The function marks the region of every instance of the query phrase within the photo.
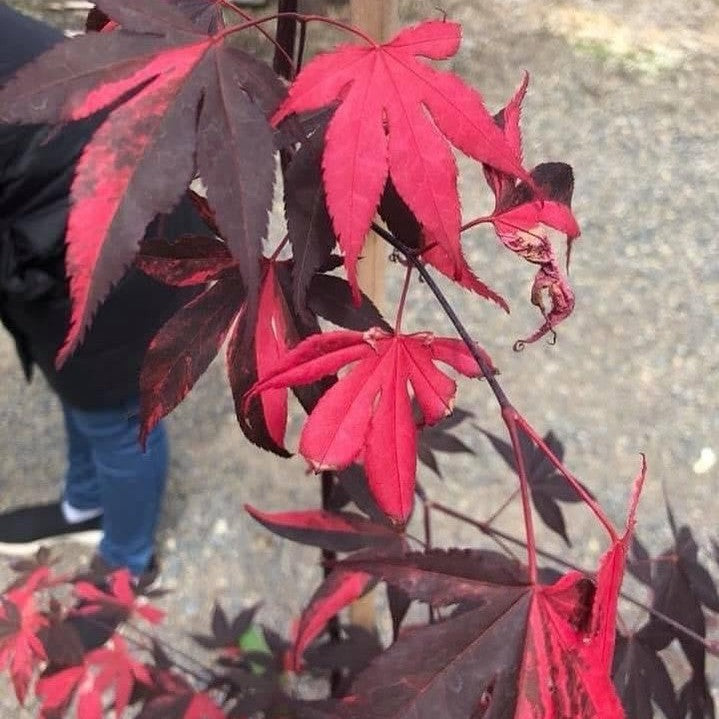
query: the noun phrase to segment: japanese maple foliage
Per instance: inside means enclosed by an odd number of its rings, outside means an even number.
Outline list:
[[[243,608],[232,618],[216,604],[208,633],[193,638],[212,658],[203,663],[148,635],[147,625],[164,620],[123,569],[106,578],[59,575],[47,550],[15,566],[18,575],[0,599],[0,667],[8,672],[20,703],[35,693],[41,719],[135,715],[141,719],[437,719],[648,719],[660,710],[667,719],[714,719],[705,657],[718,649],[707,636],[707,612],[719,612],[719,596],[691,531],[667,512],[675,545],[654,557],[632,533],[644,464],[631,500],[627,529],[618,533],[590,490],[564,465],[564,446],[552,432],[542,436],[509,401],[490,357],[468,331],[433,276],[437,273],[508,311],[508,302],[476,274],[465,255],[471,231],[485,231],[536,268],[530,298],[543,315],[542,324],[515,348],[550,335],[575,307],[568,275],[570,249],[581,231],[572,211],[573,169],[556,160],[525,169],[519,120],[529,75],[503,108],[492,115],[478,91],[438,62],[458,53],[462,28],[448,19],[423,21],[381,44],[338,20],[298,13],[296,0],[279,0],[277,15],[253,18],[224,0],[98,0],[84,36],[59,44],[27,66],[0,90],[0,122],[87,123],[93,133],[77,165],[67,231],[66,267],[72,303],[71,327],[57,358],[61,364],[80,343],[98,306],[130,266],[192,295],[152,339],[140,375],[142,439],[185,397],[222,349],[240,429],[252,444],[286,458],[296,449],[287,429],[294,395],[306,414],[296,450],[321,477],[322,508],[246,509],[249,516],[283,539],[320,548],[323,576],[291,631],[291,642],[258,622],[258,605]],[[437,453],[480,453],[462,432],[477,413],[453,407],[460,388],[453,374],[481,382],[496,400],[506,437],[480,430],[505,461],[513,484],[507,502],[484,518],[464,514],[433,499],[416,460],[440,476]],[[569,545],[573,528],[560,503],[583,504],[607,534],[609,546],[596,569],[583,569],[538,547],[534,513]],[[357,269],[371,227],[385,242],[405,280],[392,325],[359,287]],[[454,149],[480,164],[493,210],[486,217],[464,218],[460,206]],[[402,330],[410,285],[420,277],[422,290],[434,296],[461,339],[423,327]],[[344,622],[341,611],[382,582],[387,590],[387,636]],[[207,233],[166,241],[159,221],[153,237],[142,239],[149,224],[185,197],[206,223]],[[496,548],[435,548],[433,519],[438,513],[477,528]],[[648,618],[630,629],[617,613],[625,565],[648,591]],[[303,64],[306,34],[319,23],[329,23],[352,40]],[[493,522],[515,497],[522,503],[521,537],[496,528]],[[272,66],[240,48],[246,33],[261,33],[275,48]],[[676,638],[686,661],[687,675],[675,689],[663,654]],[[273,197],[281,198],[287,230],[268,237]],[[326,698],[306,698],[304,677],[329,687]],[[480,458],[472,462],[469,482],[482,477]],[[565,258],[554,235],[566,238]],[[275,39],[266,25],[277,19]]]
[[[391,334],[374,327],[366,333],[343,331],[310,337],[289,353],[255,384],[248,394],[248,402],[255,395],[279,388],[310,383],[339,370],[349,363],[356,363],[348,374],[324,394],[305,424],[300,441],[300,452],[317,471],[343,469],[363,453],[369,486],[381,509],[398,522],[406,521],[413,507],[416,466],[416,428],[406,385],[411,385],[424,422],[432,425],[451,412],[457,384],[435,366],[436,361],[447,364],[468,377],[478,377],[482,372],[467,347],[460,340],[435,337],[428,333],[409,335]]]

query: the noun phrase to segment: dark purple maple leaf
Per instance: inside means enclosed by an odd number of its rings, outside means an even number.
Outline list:
[[[675,545],[652,559],[651,586],[653,590],[652,607],[702,637],[706,637],[706,619],[702,607],[715,612],[719,611],[719,598],[714,580],[699,560],[697,544],[689,527],[685,525],[678,525],[671,507],[667,499],[667,514]],[[654,615],[648,621],[646,642],[657,651],[663,649],[676,639],[679,643],[691,668],[692,675],[679,693],[679,701],[684,716],[688,715],[693,719],[703,719],[714,716],[713,701],[707,699],[710,695],[706,673],[706,652],[704,646]]]
[[[302,316],[306,315],[306,295],[309,284],[315,274],[327,261],[336,243],[336,239],[327,209],[321,171],[321,158],[324,147],[325,128],[319,128],[304,142],[291,161],[284,178],[284,198],[289,239],[292,246],[294,262],[292,276],[292,304]]]
[[[250,627],[259,608],[259,604],[244,610],[241,610],[231,621],[219,603],[215,603],[211,620],[212,635],[206,635],[192,634],[193,639],[206,649],[221,650],[224,658],[234,658],[240,655],[239,639]]]
[[[107,107],[111,110],[85,149],[76,171],[67,234],[67,267],[73,304],[70,332],[57,358],[61,364],[80,341],[100,302],[132,261],[145,228],[156,215],[170,210],[184,193],[198,170],[206,184],[208,200],[230,251],[240,262],[240,271],[248,298],[248,315],[256,313],[260,276],[261,241],[266,233],[274,173],[273,132],[266,119],[285,95],[283,86],[271,69],[250,55],[202,31],[183,10],[165,2],[101,0],[99,8],[123,27],[121,31],[92,33],[58,45],[21,70],[0,92],[1,119],[6,122],[57,123],[80,119]]]
[[[547,457],[523,431],[519,430],[518,434],[532,499],[535,508],[546,525],[564,539],[567,545],[571,546],[564,518],[558,502],[576,503],[581,501],[580,497],[561,475]],[[486,436],[508,466],[516,473],[516,464],[511,444],[485,430],[478,428]],[[561,461],[564,455],[564,447],[554,433],[549,431],[543,439],[545,443],[557,458]],[[587,491],[591,497],[591,492]]]
[[[364,571],[401,588],[411,597],[438,607],[460,604],[461,610],[448,619],[405,634],[358,677],[346,698],[336,704],[333,716],[351,719],[372,715],[373,719],[412,719],[484,717],[502,719],[556,716],[601,719],[619,719],[624,716],[609,678],[613,644],[616,605],[628,537],[624,535],[603,558],[596,581],[573,571],[551,586],[530,583],[522,566],[494,552],[465,550],[436,551],[374,560],[347,560],[337,564],[337,570]]]
[[[456,406],[450,415],[435,425],[422,427],[418,439],[418,459],[441,478],[442,474],[435,456],[435,452],[440,452],[454,454],[460,453],[475,454],[474,450],[453,434],[449,430],[453,429],[467,419],[474,416],[472,413]]]
[[[400,535],[386,524],[380,524],[353,512],[342,512],[322,510],[311,510],[267,513],[260,511],[246,504],[245,510],[256,520],[272,532],[289,540],[337,552],[350,552],[369,547],[385,546],[398,543]]]
[[[653,719],[655,713],[654,706],[659,708],[666,719],[683,719],[686,715],[680,711],[671,678],[664,662],[651,643],[647,642],[651,627],[646,626],[629,636],[618,634],[612,672],[612,677],[628,718],[633,719]]]

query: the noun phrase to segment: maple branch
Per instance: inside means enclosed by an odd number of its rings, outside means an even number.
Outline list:
[[[223,39],[227,36],[254,27],[260,27],[262,24],[285,17],[293,19],[300,23],[319,22],[341,29],[358,37],[373,47],[378,47],[378,43],[366,34],[357,28],[349,24],[330,18],[325,17],[320,15],[304,14],[293,12],[278,12],[240,24],[227,28],[215,36],[219,40]]]
[[[636,607],[644,610],[652,616],[670,626],[687,637],[702,645],[711,655],[719,657],[719,642],[707,639],[669,616],[624,591],[620,591],[619,595],[625,600]],[[433,500],[428,500],[427,504],[430,510],[435,510],[475,528],[491,539],[500,538],[504,541],[526,549],[526,541],[495,528],[488,523],[476,520],[472,517]],[[590,576],[596,574],[586,570],[580,566],[567,560],[561,556],[537,547],[536,551],[538,555],[563,567]]]
[[[519,493],[521,489],[516,488],[502,503],[490,516],[486,521],[487,526],[492,525],[496,520],[506,509],[512,503]]]
[[[529,486],[522,449],[517,430],[517,424],[519,413],[511,406],[502,408],[501,414],[507,428],[511,441],[519,481],[519,485],[525,529],[525,535],[527,539],[527,548],[529,579],[534,585],[537,581],[537,553]]]
[[[405,245],[390,232],[373,221],[372,230],[405,256],[406,260],[417,269],[420,275],[434,295],[474,358],[493,392],[500,406],[506,424],[507,417],[514,413],[514,419],[544,453],[574,489],[605,529],[612,540],[617,540],[616,530],[596,501],[591,497],[578,481],[555,456],[526,420],[513,406],[464,325],[424,264],[413,250]]]
[[[401,330],[401,325],[404,308],[410,283],[411,275],[413,267],[409,264],[406,270],[405,277],[396,315],[395,324],[395,334],[399,334]]]
[[[277,53],[281,55],[289,65],[290,69],[294,68],[294,63],[292,58],[274,37],[262,27],[258,25],[257,29],[260,33],[264,37],[274,45]],[[230,9],[245,20],[248,21],[252,21],[253,19],[252,15],[251,15],[227,0],[220,0],[220,4],[224,7]]]
[[[293,19],[283,16],[277,20],[275,35],[277,43],[276,51],[273,60],[273,70],[282,77],[289,80],[296,74],[297,70],[294,62],[297,24]],[[297,0],[278,0],[278,12],[297,12]],[[288,61],[288,56],[293,59]]]
[[[333,472],[327,471],[321,472],[321,503],[324,510],[330,510],[331,500],[332,493],[335,485],[335,477]],[[337,560],[337,553],[331,550],[325,549],[321,549],[321,561],[323,569],[323,577],[326,579],[332,570],[332,566]],[[341,637],[340,623],[339,618],[336,614],[328,621],[326,629],[332,643],[339,642]],[[338,669],[333,669],[330,675],[330,689],[332,696],[335,696],[341,686],[342,676]]]
[[[475,520],[468,516],[443,504],[430,500],[426,500],[430,510],[434,510],[468,524],[478,529],[496,544],[509,556],[520,563],[518,556],[505,544],[505,540],[526,549],[526,543],[512,536],[495,529],[486,523]],[[538,554],[542,555],[542,551],[538,549]]]
[[[278,257],[281,252],[289,242],[289,234],[286,234],[282,240],[275,249],[269,259],[270,263],[276,261]]]
[[[596,501],[576,478],[571,474],[539,435],[525,419],[517,412],[516,420],[526,433],[577,493],[587,507],[588,506],[610,537],[613,542],[618,541],[619,537],[613,525]]]
[[[511,405],[504,391],[497,381],[491,368],[447,299],[416,253],[383,227],[373,221],[372,230],[398,251],[404,255],[407,261],[416,268],[424,281],[430,289],[462,339],[481,370],[482,374],[487,381],[501,408],[512,406]]]

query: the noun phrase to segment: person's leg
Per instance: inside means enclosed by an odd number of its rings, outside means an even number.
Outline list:
[[[92,456],[98,480],[101,504],[104,511],[102,528],[104,535],[99,548],[100,557],[111,567],[127,567],[136,577],[146,569],[153,555],[154,539],[164,488],[168,462],[168,450],[166,434],[162,425],[158,425],[148,438],[144,453],[138,441],[139,425],[138,401],[133,401],[120,408],[97,411],[86,411],[73,408],[69,409],[74,425],[92,448]]]
[[[72,409],[62,401],[67,443],[67,469],[65,477],[65,485],[62,508],[67,521],[80,521],[102,514],[102,503],[99,482],[92,454],[92,446],[75,422]]]

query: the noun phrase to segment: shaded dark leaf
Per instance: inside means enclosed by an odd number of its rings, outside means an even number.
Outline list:
[[[559,501],[573,503],[581,501],[577,493],[557,470],[543,451],[523,432],[519,429],[518,436],[533,503],[540,516],[547,526],[562,537],[568,545],[571,545],[567,534],[565,521],[561,509],[558,504]],[[508,466],[516,473],[516,465],[512,445],[482,428],[477,428],[487,437]],[[564,447],[551,430],[542,439],[559,461],[563,461]],[[594,496],[583,486],[590,496]]]
[[[633,719],[651,719],[655,717],[654,706],[659,707],[666,719],[684,719],[685,714],[680,712],[671,678],[663,661],[654,648],[644,643],[639,635],[628,637],[618,635],[613,665],[612,676],[619,695],[628,718]]]
[[[418,251],[422,243],[422,228],[415,216],[397,192],[392,180],[388,179],[381,197],[379,208],[379,214],[391,233],[407,247]]]
[[[647,550],[635,534],[630,545],[630,551],[627,560],[627,569],[634,577],[647,586],[651,586],[652,582],[652,560]]]
[[[405,591],[391,584],[387,584],[387,596],[390,613],[392,619],[393,633],[393,641],[396,641],[399,637],[401,625],[408,611],[411,604],[411,600]]]
[[[274,167],[272,134],[263,111],[236,87],[244,87],[247,73],[246,59],[252,57],[220,48],[215,55],[217,71],[205,88],[203,105],[199,116],[197,165],[200,174],[207,185],[207,198],[222,234],[232,254],[237,260],[246,292],[247,330],[240,344],[243,351],[248,352],[258,308],[262,239],[266,236],[273,189]],[[217,151],[218,146],[225,149],[221,152]],[[252,59],[252,68],[257,60]]]
[[[381,327],[384,331],[392,332],[391,328],[371,300],[363,292],[358,306],[354,303],[350,286],[348,282],[341,278],[329,275],[315,275],[310,282],[307,292],[307,304],[314,314],[318,315],[338,326],[357,331],[365,331],[373,327]]]
[[[327,261],[336,243],[336,239],[326,207],[324,188],[322,184],[321,159],[324,143],[324,129],[318,129],[304,142],[287,169],[284,186],[285,208],[289,239],[293,249],[292,303],[301,316],[306,317],[306,296],[309,285],[315,274]]]
[[[346,468],[336,473],[338,483],[347,493],[351,499],[360,510],[371,518],[375,522],[387,524],[387,519],[385,515],[378,507],[369,489],[364,469],[363,467],[357,464],[353,464]]]
[[[148,3],[143,0],[97,0],[96,5],[105,15],[119,24],[125,30],[141,33],[167,34],[169,31],[191,33],[198,32],[199,28],[191,22],[187,15],[180,10],[181,2],[164,2]]]

